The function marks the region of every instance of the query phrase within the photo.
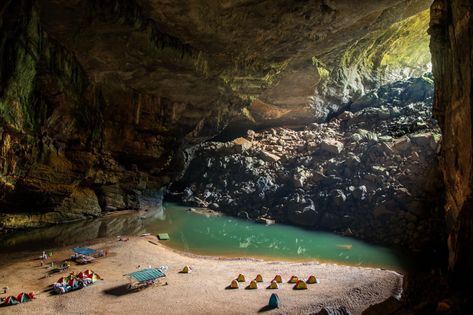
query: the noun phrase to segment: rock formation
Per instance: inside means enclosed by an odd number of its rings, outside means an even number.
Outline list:
[[[472,135],[473,81],[472,77],[473,71],[472,57],[473,45],[473,2],[466,0],[454,0],[450,1],[436,0],[431,7],[431,20],[430,27],[433,70],[436,81],[434,105],[434,113],[439,122],[442,129],[443,139],[441,166],[446,190],[445,213],[448,231],[449,263],[451,270],[457,272],[460,280],[468,280],[473,268],[473,254],[471,247],[473,240],[473,228],[472,191],[473,181],[472,164],[473,148]]]
[[[387,244],[418,250],[427,248],[439,231],[440,211],[438,207],[439,177],[435,164],[440,138],[438,127],[431,117],[433,83],[430,77],[420,77],[384,85],[352,103],[349,108],[326,123],[313,123],[298,131],[285,128],[276,128],[260,132],[248,131],[247,136],[225,143],[207,142],[194,147],[194,156],[183,178],[172,188],[183,193],[181,200],[191,206],[209,207],[242,217],[262,221],[271,220],[333,231]]]
[[[150,208],[159,204],[160,189],[170,183],[188,164],[185,148],[215,136],[233,120],[241,133],[250,123],[255,125],[310,122],[319,119],[307,98],[316,95],[317,109],[326,114],[337,110],[333,95],[360,95],[378,81],[386,82],[399,77],[401,64],[411,74],[423,70],[419,65],[388,54],[406,36],[416,36],[426,42],[423,27],[408,27],[426,24],[429,0],[337,1],[279,1],[229,0],[221,1],[115,0],[97,1],[10,0],[0,3],[0,118],[2,125],[0,132],[0,226],[13,228],[61,222],[99,215],[110,210]],[[361,52],[367,53],[349,69],[346,63]],[[415,48],[425,55],[427,48]],[[412,46],[400,45],[411,52]]]

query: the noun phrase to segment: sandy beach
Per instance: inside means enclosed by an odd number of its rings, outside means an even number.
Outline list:
[[[22,292],[37,292],[37,298],[32,302],[8,307],[0,308],[1,314],[212,314],[254,314],[260,312],[279,314],[304,314],[316,312],[325,306],[344,306],[354,314],[359,314],[370,305],[381,302],[390,296],[399,294],[402,286],[402,275],[395,272],[381,269],[344,266],[332,264],[282,262],[275,262],[246,259],[234,259],[198,256],[177,252],[162,245],[152,236],[146,237],[130,237],[129,241],[123,242],[112,239],[102,239],[89,246],[96,249],[108,248],[110,253],[109,257],[99,259],[87,266],[72,265],[68,271],[48,277],[48,272],[37,257],[41,253],[0,254],[0,287],[9,286],[9,291],[1,297]],[[62,295],[52,295],[44,291],[60,277],[74,271],[78,272],[89,268],[104,278],[88,288]],[[125,289],[128,284],[128,279],[122,275],[138,270],[138,266],[145,268],[149,265],[156,267],[164,265],[168,266],[166,281],[167,285],[150,287],[140,291],[131,293]],[[312,274],[320,279],[320,284],[309,285],[307,290],[293,290],[293,284],[283,283],[278,290],[270,290],[266,289],[275,274],[281,274],[285,282],[292,274],[304,279]],[[282,306],[278,309],[267,311],[263,308],[267,305],[271,293],[278,293]],[[236,290],[225,289],[239,273],[243,273],[248,281]],[[55,250],[52,260],[57,261],[68,258],[71,254],[70,247]],[[264,281],[257,290],[248,290],[244,289],[259,272],[263,277]],[[195,272],[188,274],[178,273],[186,265],[191,265]]]

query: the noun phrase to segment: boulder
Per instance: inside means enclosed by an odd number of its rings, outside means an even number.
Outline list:
[[[280,157],[276,155],[271,153],[264,150],[261,150],[262,159],[267,162],[276,162],[280,160]]]
[[[332,139],[326,139],[321,142],[319,146],[320,150],[333,154],[339,154],[343,150],[344,146],[342,142]]]
[[[241,137],[233,140],[233,143],[238,150],[241,151],[245,151],[251,148],[252,146],[252,142],[242,137]]]

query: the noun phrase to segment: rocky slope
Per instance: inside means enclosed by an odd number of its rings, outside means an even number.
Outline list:
[[[429,0],[338,1],[279,1],[229,0],[222,1],[114,0],[101,1],[83,0],[6,0],[0,4],[0,227],[12,228],[55,223],[99,215],[110,210],[150,208],[159,204],[160,189],[170,183],[188,163],[185,148],[215,136],[232,120],[247,119],[258,124],[269,120],[271,124],[280,124],[294,119],[310,121],[316,118],[307,97],[312,96],[322,77],[333,77],[338,85],[328,90],[346,95],[357,94],[363,85],[383,79],[390,80],[400,66],[418,72],[418,64],[392,57],[385,59],[379,57],[408,35],[426,39],[426,32],[408,26],[425,24]],[[348,74],[336,79],[335,74],[346,68],[346,62],[354,51],[367,53]],[[366,79],[349,89],[360,75]],[[317,100],[323,100],[326,94],[320,94]],[[260,110],[253,111],[255,103]]]
[[[174,189],[182,192],[182,200],[190,206],[202,206],[216,209],[245,218],[255,219],[262,223],[273,220],[315,228],[332,230],[382,243],[400,245],[412,249],[421,249],[431,241],[432,232],[440,220],[436,206],[438,202],[439,176],[434,165],[439,148],[440,134],[435,122],[431,118],[431,104],[433,92],[433,83],[430,77],[420,77],[385,85],[352,103],[349,108],[326,123],[313,123],[301,130],[275,128],[257,133],[249,130],[247,136],[226,143],[212,142],[203,143],[194,148],[194,157],[181,181],[174,185]]]

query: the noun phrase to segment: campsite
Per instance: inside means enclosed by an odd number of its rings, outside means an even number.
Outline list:
[[[142,237],[130,236],[126,243],[113,238],[101,239],[95,242],[73,247],[82,247],[96,249],[107,248],[110,252],[108,256],[96,260],[85,267],[74,263],[63,274],[48,276],[45,267],[40,265],[37,255],[25,253],[0,257],[0,278],[2,283],[8,283],[8,292],[36,292],[36,298],[28,303],[0,308],[1,314],[56,314],[59,306],[63,313],[72,314],[84,313],[123,314],[154,314],[157,306],[160,314],[205,314],[245,314],[254,313],[267,309],[271,294],[277,292],[281,307],[275,311],[268,308],[267,312],[286,313],[312,312],[318,303],[327,304],[341,302],[353,304],[353,310],[362,310],[367,303],[375,303],[379,298],[388,297],[401,286],[402,276],[394,272],[373,268],[364,268],[322,263],[265,261],[253,259],[236,259],[194,255],[170,249],[162,245],[154,235]],[[89,269],[98,275],[93,284],[82,289],[64,294],[52,294],[48,291],[52,283],[60,277],[73,273],[84,276]],[[148,265],[154,268],[166,266],[163,278],[158,283],[139,289],[129,288],[133,282],[129,276],[133,273],[148,269]],[[320,284],[310,284],[306,290],[294,290],[294,284],[286,282],[294,275],[299,275],[299,279],[305,279],[314,274],[320,279]],[[57,248],[52,258],[57,261],[71,259],[71,247]],[[231,290],[226,288],[237,278],[242,281],[237,289]],[[272,280],[282,280],[277,289],[269,289]],[[252,284],[253,280],[256,289],[244,289]],[[192,273],[182,273],[190,268]]]

